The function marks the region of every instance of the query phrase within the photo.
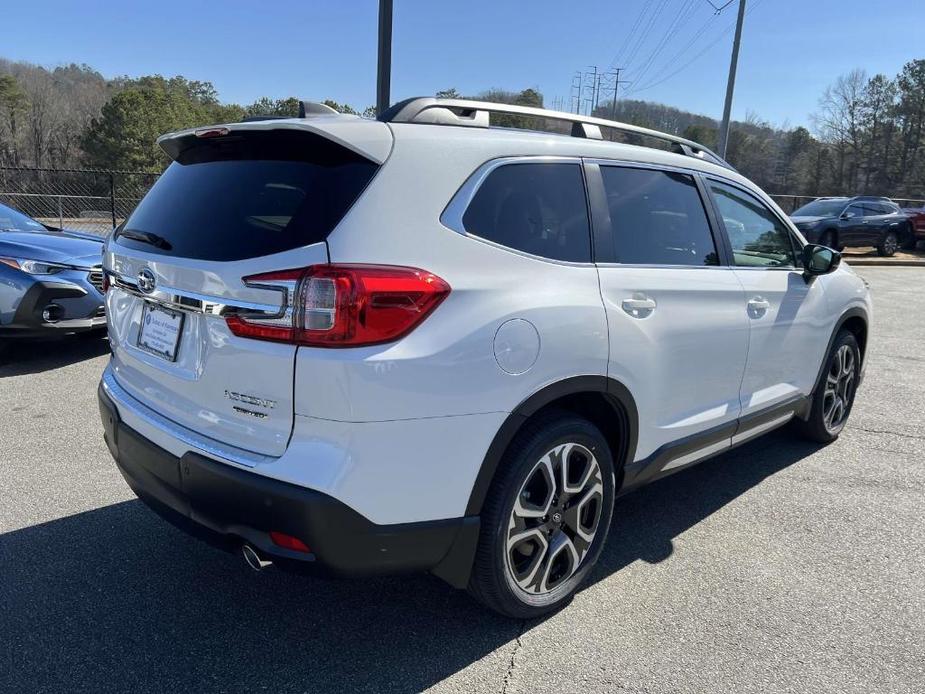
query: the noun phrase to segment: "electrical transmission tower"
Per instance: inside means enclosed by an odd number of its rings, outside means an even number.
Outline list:
[[[601,73],[596,66],[589,66],[590,70],[583,72],[577,70],[573,77],[570,91],[571,97],[571,106],[575,113],[584,113],[588,115],[594,115],[602,103],[606,103],[609,95],[611,104],[610,113],[611,119],[615,116],[617,98],[620,86],[628,83],[628,81],[620,79],[622,68],[617,68]]]

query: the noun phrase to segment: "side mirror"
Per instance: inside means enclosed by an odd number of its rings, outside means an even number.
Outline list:
[[[853,212],[845,211],[840,215],[840,219],[845,220],[853,218],[856,214]]]
[[[832,272],[840,265],[841,259],[841,254],[834,250],[825,246],[814,244],[807,244],[803,249],[803,257],[804,273],[807,277],[827,274]]]

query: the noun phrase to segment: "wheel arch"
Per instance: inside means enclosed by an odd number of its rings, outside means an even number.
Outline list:
[[[612,448],[618,474],[622,475],[624,466],[634,458],[638,433],[638,413],[633,395],[621,382],[605,376],[578,376],[565,379],[546,386],[527,398],[514,409],[499,428],[483,460],[466,508],[466,516],[480,515],[484,501],[498,471],[503,455],[522,427],[536,415],[554,408],[561,408],[585,417],[598,427]],[[617,489],[621,480],[617,479]]]
[[[868,338],[869,318],[866,310],[857,305],[848,309],[839,317],[831,334],[820,366],[813,390],[813,395],[817,392],[825,377],[827,361],[833,345],[837,336],[842,329],[847,329],[853,334],[858,343],[862,367],[865,362]]]

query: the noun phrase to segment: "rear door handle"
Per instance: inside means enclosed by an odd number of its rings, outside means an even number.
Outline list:
[[[633,297],[622,301],[622,308],[627,314],[635,318],[644,318],[651,314],[657,307],[655,300],[648,297],[643,294],[636,293]]]

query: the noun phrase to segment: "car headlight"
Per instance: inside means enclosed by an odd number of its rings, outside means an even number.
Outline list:
[[[0,262],[20,270],[28,274],[37,275],[46,275],[55,274],[64,270],[68,269],[68,266],[59,264],[36,260],[28,259],[0,257]]]

